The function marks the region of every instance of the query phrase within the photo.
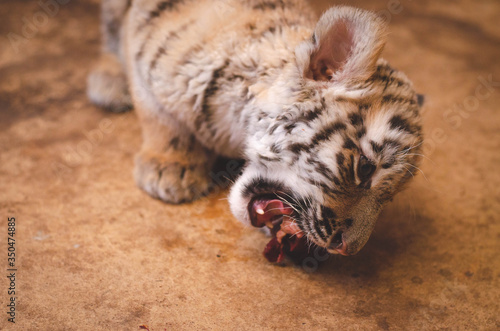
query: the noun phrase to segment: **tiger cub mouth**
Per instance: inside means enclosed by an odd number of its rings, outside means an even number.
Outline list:
[[[254,197],[250,202],[248,206],[248,210],[252,226],[259,228],[266,226],[270,229],[272,237],[266,246],[263,252],[264,257],[270,262],[282,262],[287,255],[294,263],[300,264],[307,257],[312,255],[313,251],[317,246],[308,242],[307,238],[297,223],[295,215],[298,213],[288,204],[277,197],[276,194],[265,194]]]

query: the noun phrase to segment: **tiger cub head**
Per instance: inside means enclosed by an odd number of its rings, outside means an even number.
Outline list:
[[[294,89],[292,101],[286,105],[280,115],[272,117],[261,131],[252,135],[248,143],[247,153],[248,163],[230,192],[230,205],[235,216],[245,223],[262,226],[265,221],[271,227],[282,221],[285,216],[294,221],[287,234],[302,234],[310,241],[332,253],[351,255],[356,253],[366,244],[382,208],[413,176],[421,159],[421,148],[423,141],[419,112],[422,101],[404,74],[393,69],[379,57],[384,45],[386,29],[384,22],[373,13],[347,7],[336,7],[325,12],[318,22],[311,38],[301,43],[295,51],[295,73],[289,77],[290,84]]]

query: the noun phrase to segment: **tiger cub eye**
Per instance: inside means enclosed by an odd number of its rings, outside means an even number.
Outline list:
[[[376,169],[376,165],[364,155],[361,155],[358,163],[358,167],[357,172],[359,179],[363,182],[369,180],[375,171]]]

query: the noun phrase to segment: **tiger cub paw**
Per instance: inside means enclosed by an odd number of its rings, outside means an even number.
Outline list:
[[[135,157],[135,164],[134,175],[137,185],[151,196],[162,200],[166,202],[176,204],[195,200],[205,195],[210,191],[212,183],[208,174],[209,170],[206,163],[186,163],[169,160],[167,156],[142,152]]]

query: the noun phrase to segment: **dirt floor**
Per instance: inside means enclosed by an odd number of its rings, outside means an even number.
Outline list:
[[[237,223],[229,211],[225,190],[190,204],[175,206],[156,201],[135,187],[132,176],[133,157],[140,145],[140,129],[134,113],[109,114],[91,105],[85,95],[85,77],[99,50],[98,1],[63,1],[54,16],[44,20],[38,1],[0,0],[0,200],[1,330],[139,330],[141,325],[148,325],[150,330],[246,330],[297,329],[332,330],[499,330],[500,264],[500,109],[500,2],[492,1],[348,1],[352,5],[376,10],[390,19],[390,37],[383,56],[413,79],[418,90],[427,97],[424,115],[427,157],[413,184],[385,209],[367,246],[354,257],[331,257],[320,268],[271,265],[260,254],[267,240],[261,233]],[[15,217],[16,231],[15,325],[8,322],[7,217]],[[335,2],[312,1],[319,12]],[[7,37],[10,32],[20,36],[12,46]]]

